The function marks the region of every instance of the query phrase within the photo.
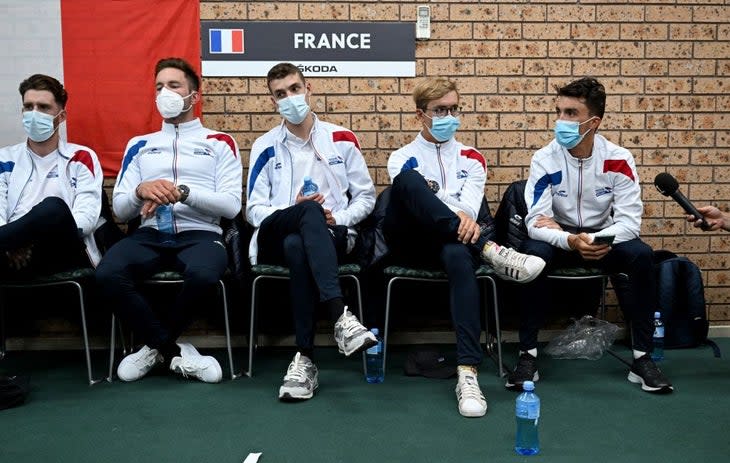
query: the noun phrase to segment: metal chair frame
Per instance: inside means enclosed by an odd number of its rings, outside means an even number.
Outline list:
[[[498,376],[502,377],[507,374],[503,364],[502,355],[501,334],[498,299],[496,281],[492,276],[496,275],[490,267],[483,265],[476,272],[476,278],[482,282],[485,290],[484,303],[485,329],[485,346],[487,354],[498,366]],[[442,271],[425,270],[393,265],[385,268],[383,272],[389,280],[387,286],[384,329],[383,338],[383,369],[385,373],[389,328],[389,319],[392,291],[395,282],[400,281],[440,282],[444,283],[448,282],[447,274]],[[487,282],[491,285],[492,296],[491,303],[494,309],[495,323],[495,340],[490,339],[489,326],[489,302],[486,296]],[[418,272],[419,276],[413,275],[404,276],[399,274],[406,270]],[[495,343],[496,345],[496,356],[495,353]]]
[[[6,282],[0,283],[0,295],[7,289],[27,289],[69,286],[76,290],[80,309],[83,338],[88,379],[89,386],[92,386],[104,380],[102,379],[94,379],[93,370],[91,362],[90,350],[86,318],[83,286],[78,280],[82,278],[93,276],[94,269],[80,269],[67,272],[61,272],[41,279],[15,282]],[[6,354],[6,337],[5,332],[4,309],[5,304],[1,302],[4,297],[0,296],[0,360],[4,358]],[[78,271],[83,270],[83,274],[75,277],[67,276],[70,274]]]
[[[252,279],[252,284],[250,324],[248,362],[248,368],[244,375],[252,377],[253,371],[253,359],[254,351],[258,345],[257,335],[255,330],[256,314],[256,301],[257,287],[259,282],[265,279],[278,280],[290,280],[289,269],[283,266],[269,265],[252,265],[251,270],[253,275],[257,275]],[[359,319],[362,323],[363,317],[363,309],[361,287],[358,276],[360,272],[360,267],[355,264],[347,264],[338,266],[338,279],[351,279],[356,289],[358,306]],[[364,373],[366,370],[366,362],[365,351],[362,355],[363,369]]]

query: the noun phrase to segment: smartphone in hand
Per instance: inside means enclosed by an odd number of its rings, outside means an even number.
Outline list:
[[[594,239],[592,244],[596,245],[605,244],[609,245],[609,246],[613,244],[615,237],[615,235],[596,235],[595,234]]]

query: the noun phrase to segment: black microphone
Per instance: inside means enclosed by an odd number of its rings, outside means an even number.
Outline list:
[[[678,190],[679,186],[678,182],[670,173],[663,172],[656,175],[654,182],[655,186],[660,193],[665,196],[669,196],[677,202],[684,210],[688,214],[692,215],[701,222],[700,228],[707,231],[710,227],[705,220],[704,217],[688,199]]]

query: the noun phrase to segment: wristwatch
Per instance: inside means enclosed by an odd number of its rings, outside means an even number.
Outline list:
[[[177,188],[180,193],[180,195],[179,202],[180,202],[184,203],[187,199],[189,195],[190,191],[189,187],[185,185],[178,185]]]

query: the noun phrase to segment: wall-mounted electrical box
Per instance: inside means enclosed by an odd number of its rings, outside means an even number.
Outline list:
[[[423,5],[419,5],[417,8],[416,33],[416,40],[424,40],[429,39],[431,34],[430,25],[430,6]]]

